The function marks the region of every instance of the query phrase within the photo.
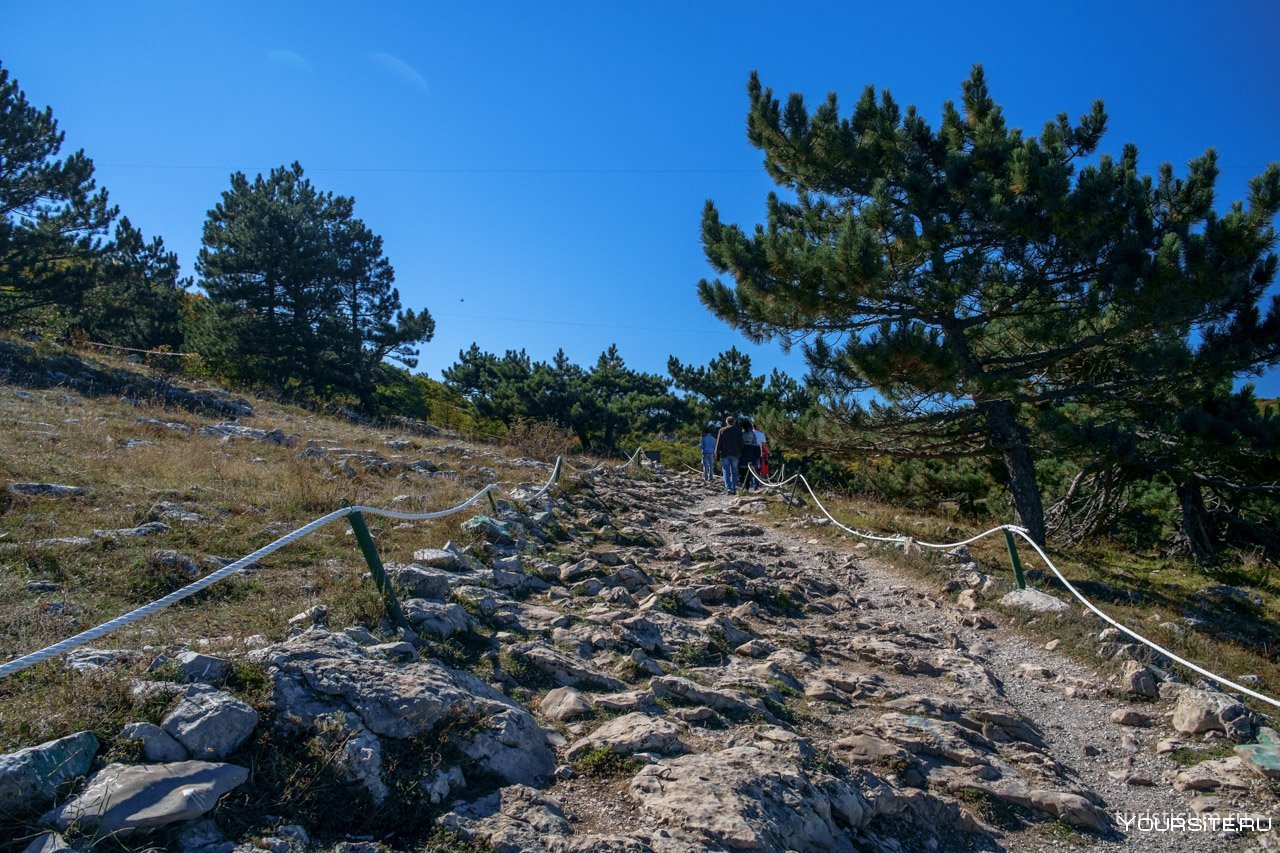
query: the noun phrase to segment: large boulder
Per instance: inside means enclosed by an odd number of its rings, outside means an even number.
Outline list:
[[[484,769],[512,783],[535,784],[549,776],[556,762],[542,730],[525,710],[471,674],[454,670],[428,659],[397,664],[342,634],[314,628],[278,644],[253,653],[254,658],[266,664],[274,685],[274,702],[282,718],[313,729],[340,712],[380,738],[413,739],[431,734],[448,721],[460,719],[475,720],[475,724],[452,734],[461,750]]]
[[[1186,734],[1197,734],[1210,731],[1223,731],[1239,740],[1247,740],[1253,734],[1253,723],[1247,708],[1243,704],[1224,694],[1213,691],[1191,689],[1183,692],[1178,696],[1171,723],[1177,731]]]
[[[100,744],[92,732],[84,731],[73,735],[0,756],[0,813],[21,814],[44,806],[51,802],[61,784],[87,773]]]
[[[801,850],[854,851],[853,837],[872,817],[871,807],[853,784],[806,768],[808,747],[790,735],[775,742],[766,728],[752,744],[732,746],[717,752],[684,756],[643,767],[630,783],[629,793],[651,817],[674,838],[694,849]]]
[[[497,791],[471,803],[461,804],[440,819],[440,825],[470,841],[480,842],[497,853],[530,853],[534,851],[546,851],[563,842],[572,832],[558,799],[522,785],[515,785]]]
[[[98,836],[125,835],[139,829],[152,828],[195,819],[214,808],[219,798],[248,779],[249,770],[235,765],[195,761],[131,766],[119,764],[108,765],[90,777],[84,790],[75,797],[42,817],[41,824],[64,830],[73,825],[96,832]]]

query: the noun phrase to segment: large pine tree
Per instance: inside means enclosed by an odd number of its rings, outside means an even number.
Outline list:
[[[201,304],[191,343],[218,372],[237,380],[326,398],[336,393],[354,393],[365,407],[371,407],[378,366],[385,357],[409,366],[416,366],[416,344],[430,340],[435,326],[428,312],[402,311],[392,267],[382,254],[382,240],[353,214],[354,199],[316,190],[297,162],[250,181],[242,172],[231,176],[231,186],[207,218],[196,268],[207,299]]]
[[[712,267],[735,282],[702,281],[698,293],[709,309],[753,339],[802,343],[828,408],[803,438],[827,452],[928,456],[995,455],[1003,459],[1017,520],[1043,543],[1045,526],[1031,431],[1038,411],[1068,400],[1111,399],[1161,381],[1183,366],[1161,361],[1151,340],[1182,337],[1197,324],[1229,326],[1253,310],[1274,273],[1272,220],[1280,203],[1280,170],[1274,166],[1252,184],[1249,202],[1220,217],[1212,210],[1216,161],[1212,151],[1190,163],[1187,178],[1176,181],[1167,165],[1156,180],[1139,174],[1135,147],[1090,162],[1107,126],[1101,101],[1074,125],[1062,113],[1035,138],[1007,126],[980,67],[974,67],[959,108],[948,102],[936,131],[910,106],[904,112],[889,94],[868,87],[845,119],[833,94],[810,115],[800,94],[791,95],[784,108],[753,74],[749,83],[748,139],[764,152],[764,167],[790,197],[769,194],[766,222],[750,233],[722,222],[712,201],[704,211],[703,240]],[[874,403],[863,406],[858,396],[875,391]]]
[[[7,70],[0,65],[0,325],[11,324],[45,308],[75,306],[97,281],[96,265],[102,248],[101,242],[117,211],[108,205],[106,191],[96,188],[93,163],[81,150],[58,160],[64,137],[48,106],[42,112],[28,103],[24,94]]]

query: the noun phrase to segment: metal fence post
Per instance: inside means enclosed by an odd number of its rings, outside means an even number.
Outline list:
[[[391,583],[387,575],[373,540],[361,512],[352,512],[348,517],[359,547],[368,565],[373,579],[384,600],[387,612],[393,623],[399,627],[409,627]]]
[[[1003,530],[1005,537],[1007,546],[1015,577],[1016,582],[1018,589],[1025,589],[1026,587],[1022,564],[1018,555],[1014,538],[1012,532],[1007,528]]]

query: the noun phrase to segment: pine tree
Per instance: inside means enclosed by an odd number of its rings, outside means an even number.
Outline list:
[[[316,190],[297,163],[251,181],[239,171],[231,176],[231,187],[208,216],[196,268],[208,297],[198,310],[191,343],[217,371],[230,378],[287,392],[300,391],[323,399],[340,393],[353,393],[367,409],[372,406],[378,366],[386,357],[412,367],[417,362],[415,344],[430,340],[435,324],[427,312],[402,311],[392,268],[382,254],[382,242],[354,213],[354,199]]]
[[[27,102],[25,95],[7,70],[0,65],[0,326],[28,318],[41,308],[75,306],[96,282],[96,266],[102,247],[101,242],[118,210],[108,205],[106,191],[96,189],[93,163],[80,150],[61,160],[57,159],[64,140],[48,106],[42,113]]]
[[[867,87],[848,118],[841,118],[834,93],[810,115],[800,94],[791,95],[784,108],[753,72],[749,84],[748,140],[764,152],[766,171],[795,198],[768,195],[766,222],[750,233],[722,222],[712,201],[704,210],[703,242],[713,269],[734,279],[734,287],[715,279],[698,284],[703,304],[752,339],[802,345],[826,407],[799,439],[827,452],[936,457],[994,454],[1004,461],[1016,519],[1043,543],[1044,519],[1032,432],[1038,411],[1072,400],[1111,399],[1164,380],[1181,368],[1160,360],[1151,340],[1179,339],[1195,325],[1239,322],[1256,304],[1275,272],[1271,223],[1280,202],[1280,168],[1273,166],[1252,184],[1249,203],[1218,217],[1212,208],[1217,159],[1211,151],[1191,162],[1186,179],[1176,181],[1167,165],[1156,180],[1140,175],[1134,146],[1085,166],[1103,136],[1107,118],[1100,101],[1073,126],[1064,113],[1046,124],[1039,138],[1008,128],[977,66],[963,87],[962,105],[944,104],[942,124],[936,131],[911,106],[903,112],[890,94]]]
[[[105,247],[98,271],[98,284],[86,294],[83,306],[73,313],[73,323],[93,340],[128,347],[144,349],[180,349],[183,343],[182,323],[185,289],[189,281],[181,278],[177,255],[166,250],[162,239],[157,237],[148,242],[125,216],[117,224],[113,241]]]

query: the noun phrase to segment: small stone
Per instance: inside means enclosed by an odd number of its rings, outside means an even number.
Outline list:
[[[252,707],[224,692],[213,690],[205,690],[184,695],[160,726],[185,747],[193,757],[219,759],[227,757],[247,739],[258,723],[258,714]]]
[[[49,483],[14,483],[9,488],[10,492],[17,496],[31,497],[63,498],[84,496],[87,492],[86,488]]]
[[[1127,693],[1148,698],[1154,698],[1159,695],[1155,679],[1150,670],[1144,665],[1137,661],[1130,660],[1125,663],[1121,678],[1121,687]]]
[[[1151,723],[1151,718],[1147,715],[1133,708],[1121,708],[1113,712],[1110,717],[1111,722],[1119,725],[1140,727],[1147,726]]]
[[[1101,750],[1097,747],[1089,744],[1084,744],[1081,749],[1082,754],[1087,757],[1094,757],[1101,754]]]
[[[549,719],[557,721],[568,721],[582,717],[591,712],[592,707],[590,701],[581,693],[572,687],[564,686],[550,690],[539,704],[539,709],[543,715]]]
[[[289,618],[287,623],[292,627],[305,627],[311,625],[327,625],[329,612],[327,605],[318,604]]]
[[[1051,681],[1057,676],[1053,671],[1040,665],[1024,663],[1018,666],[1018,674],[1026,678],[1030,678],[1036,680]]]
[[[1061,639],[1054,639],[1045,644],[1044,648],[1048,651],[1055,651],[1061,644]]]
[[[202,682],[212,684],[221,682],[226,679],[228,670],[228,662],[224,659],[191,651],[185,651],[177,654],[173,660],[182,674],[183,680],[187,682]]]
[[[140,741],[142,753],[147,761],[161,763],[183,761],[189,758],[187,750],[164,730],[154,724],[143,722],[136,722],[125,725],[121,732],[121,737],[126,740]]]

